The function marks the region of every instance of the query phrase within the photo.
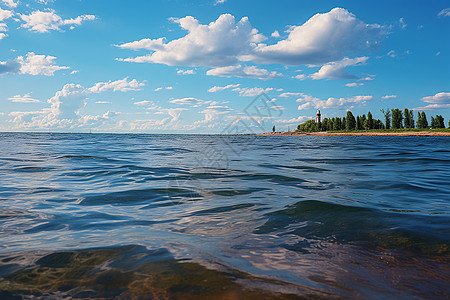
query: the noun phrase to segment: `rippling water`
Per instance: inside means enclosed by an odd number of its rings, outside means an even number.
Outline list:
[[[308,136],[223,136],[79,134],[34,134],[0,133],[0,298],[28,297],[81,298],[191,298],[250,299],[311,297],[324,298],[349,298],[444,299],[450,297],[450,139],[446,137],[330,137]]]

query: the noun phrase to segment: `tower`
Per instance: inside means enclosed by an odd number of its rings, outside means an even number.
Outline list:
[[[321,116],[320,109],[318,109],[316,116],[315,122],[318,124],[322,123],[321,122]]]

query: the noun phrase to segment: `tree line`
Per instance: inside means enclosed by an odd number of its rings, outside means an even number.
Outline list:
[[[417,120],[414,119],[414,111],[406,108],[403,111],[397,108],[395,109],[382,109],[381,112],[384,117],[384,121],[378,119],[374,119],[372,113],[368,111],[367,115],[357,116],[355,117],[351,111],[347,111],[347,115],[344,117],[324,118],[321,123],[316,123],[315,120],[310,120],[297,126],[297,130],[303,132],[332,131],[350,131],[361,130],[384,129],[412,129],[417,128],[421,129],[432,128],[445,128],[444,118],[440,115],[432,116],[430,124],[428,122],[426,114],[424,111],[417,113]]]

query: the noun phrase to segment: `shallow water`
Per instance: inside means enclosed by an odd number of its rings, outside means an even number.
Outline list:
[[[0,299],[19,296],[94,298],[188,298],[257,299],[309,297],[325,298],[396,299],[444,299],[450,297],[450,137],[223,136],[78,134],[34,134],[0,133]]]

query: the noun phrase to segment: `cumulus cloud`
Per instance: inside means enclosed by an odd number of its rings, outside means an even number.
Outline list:
[[[431,96],[423,97],[421,100],[428,103],[439,104],[450,104],[450,93],[444,92],[440,92],[442,93],[438,93],[433,96]]]
[[[0,9],[0,22],[5,20],[13,16],[13,12],[9,10],[3,10],[1,7]]]
[[[339,61],[327,63],[320,68],[319,71],[311,75],[314,80],[323,79],[354,79],[359,78],[346,72],[345,68],[349,66],[354,66],[364,64],[368,59],[368,57],[358,57],[353,59],[345,58]]]
[[[232,77],[232,76],[244,78],[253,78],[265,80],[269,79],[278,78],[283,76],[282,74],[274,71],[271,72],[265,69],[261,69],[255,66],[246,66],[238,65],[236,66],[231,66],[221,67],[209,70],[206,74],[211,76]]]
[[[53,10],[48,10],[44,11],[36,10],[28,15],[24,14],[18,14],[24,23],[20,26],[23,28],[26,28],[32,31],[43,33],[49,32],[50,30],[54,30],[61,31],[63,26],[70,26],[70,29],[80,25],[85,21],[91,21],[97,18],[93,15],[82,15],[75,18],[67,19],[63,19]]]
[[[20,103],[37,103],[41,102],[40,100],[32,98],[29,93],[24,95],[16,95],[8,99],[9,100],[13,102]]]
[[[0,74],[23,74],[38,75],[53,76],[56,71],[67,69],[71,69],[68,67],[55,65],[54,62],[57,57],[42,55],[37,55],[33,52],[29,52],[26,56],[20,56],[13,60],[9,60],[5,62],[0,62]]]
[[[295,76],[292,78],[300,80],[304,80],[308,77],[304,74],[299,74]]]
[[[92,93],[99,93],[109,91],[114,91],[114,92],[118,91],[123,92],[141,90],[139,89],[145,85],[145,84],[141,82],[139,82],[135,79],[128,81],[128,77],[125,78],[117,81],[101,82],[97,83],[92,87],[87,90]]]
[[[335,98],[331,97],[326,100],[322,100],[318,98],[313,97],[309,95],[302,94],[300,98],[296,101],[301,103],[298,108],[300,110],[313,108],[320,109],[327,109],[348,107],[357,104],[363,105],[374,98],[373,96],[357,96],[346,98]]]
[[[206,25],[200,24],[197,19],[191,16],[172,20],[180,25],[180,27],[189,33],[183,37],[166,43],[165,38],[154,39],[145,39],[138,41],[120,45],[117,47],[137,50],[144,49],[154,52],[144,56],[140,56],[132,58],[118,59],[122,61],[144,63],[154,63],[165,64],[171,66],[201,66],[216,67],[234,65],[238,62],[238,56],[249,52],[255,47],[255,43],[259,42],[265,39],[257,30],[252,27],[247,17],[242,18],[238,23],[233,16],[229,14],[223,14],[216,21]]]
[[[124,58],[116,58],[120,61],[140,63],[157,63],[171,66],[208,67],[215,68],[208,71],[207,75],[229,77],[233,76],[266,79],[281,77],[280,73],[253,66],[242,66],[241,62],[253,62],[259,64],[309,65],[324,66],[321,70],[314,75],[316,79],[323,78],[346,78],[353,77],[344,71],[345,67],[363,63],[367,58],[348,59],[349,54],[354,56],[357,52],[377,49],[383,37],[387,34],[383,26],[375,24],[366,24],[344,8],[335,8],[328,12],[315,15],[302,25],[290,27],[288,37],[272,45],[263,43],[267,38],[258,32],[250,23],[248,18],[244,17],[238,21],[231,14],[223,14],[217,20],[206,25],[200,24],[198,20],[191,16],[172,20],[179,24],[181,28],[187,31],[186,35],[180,38],[169,41],[164,37],[154,39],[148,38],[121,44],[116,46],[125,49],[151,51],[146,55]],[[280,37],[279,31],[274,31],[271,36],[276,38]],[[306,79],[301,74],[297,79]]]
[[[392,99],[397,98],[397,95],[386,95],[381,97],[383,98],[381,99]]]
[[[93,124],[100,125],[112,119],[118,113],[108,112],[104,115],[94,116],[84,116],[79,112],[85,107],[87,100],[88,94],[110,91],[127,91],[134,90],[136,86],[141,86],[141,83],[134,81],[136,80],[128,81],[126,79],[105,83],[99,83],[90,88],[86,88],[77,84],[66,84],[61,90],[56,92],[54,96],[47,100],[50,106],[39,111],[25,112],[11,112],[12,121],[19,128],[79,128],[87,125],[92,126]]]
[[[229,114],[232,110],[227,106],[215,105],[211,105],[206,108],[199,112],[199,113],[204,115],[204,119],[199,121],[195,121],[194,125],[201,125],[205,126],[205,125],[209,128],[213,128],[219,125],[218,121],[221,116]]]
[[[58,66],[53,64],[56,57],[43,55],[37,55],[33,52],[29,52],[25,57],[20,56],[15,60],[21,65],[20,69],[20,73],[24,74],[37,75],[53,76],[54,72],[65,69],[71,69],[68,67],[62,66]]]
[[[356,16],[345,9],[341,8],[334,8],[329,13],[317,14],[311,18],[305,23],[299,26],[292,26],[288,38],[273,45],[267,45],[261,44],[257,46],[252,54],[245,57],[242,59],[262,63],[276,63],[290,65],[313,64],[318,65],[340,60],[350,53],[358,51],[369,50],[377,48],[381,39],[385,33],[382,27],[376,24],[367,24],[356,18]]]
[[[0,32],[0,40],[1,40],[6,37],[7,37],[7,34]]]
[[[450,17],[450,8],[446,8],[442,10],[438,13],[439,18],[440,17]]]
[[[278,38],[280,37],[280,35],[278,31],[279,30],[275,30],[271,35],[271,37]]]
[[[177,73],[179,75],[191,75],[195,74],[195,70],[191,69],[187,70],[178,70]]]
[[[430,110],[443,109],[450,108],[450,93],[446,92],[442,92],[436,94],[432,96],[423,97],[421,100],[427,103],[432,103],[426,106],[416,108],[416,110]]]
[[[10,0],[2,0],[2,2],[6,5],[11,8],[16,8],[18,5],[18,1]]]

